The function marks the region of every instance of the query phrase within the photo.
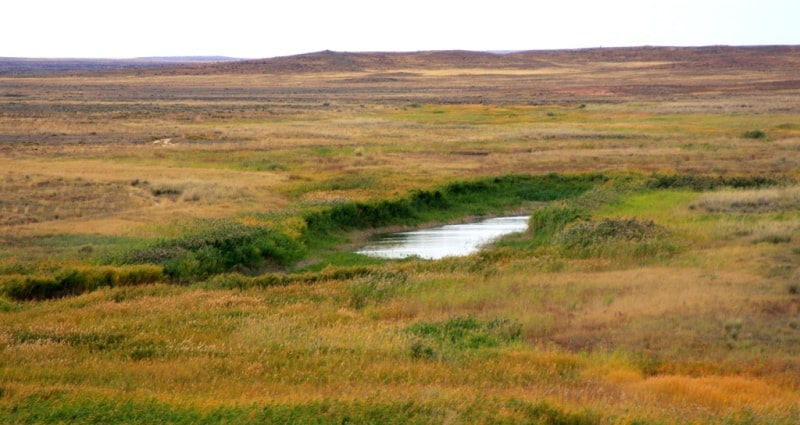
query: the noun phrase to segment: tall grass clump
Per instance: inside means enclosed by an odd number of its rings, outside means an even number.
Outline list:
[[[753,129],[755,130],[751,130],[745,131],[742,135],[743,137],[749,139],[762,139],[766,137],[766,133],[763,131],[759,129]]]
[[[670,241],[668,229],[655,223],[651,220],[644,220],[633,218],[607,218],[602,220],[581,222],[567,226],[558,233],[555,240],[566,255],[581,258],[596,257],[614,259],[618,261],[631,260],[640,260],[671,255],[678,250],[678,245]]]
[[[155,265],[145,264],[141,265],[105,266],[86,266],[67,268],[54,274],[8,275],[0,277],[0,290],[3,295],[15,300],[41,300],[81,294],[102,287],[131,286],[158,282],[164,279],[163,267]]]
[[[529,224],[528,233],[530,237],[528,244],[530,248],[534,248],[546,245],[552,242],[556,234],[569,224],[578,221],[584,221],[589,219],[589,214],[583,209],[570,205],[561,203],[549,205],[533,212],[530,219]]]
[[[148,247],[134,250],[123,255],[121,262],[125,264],[154,264],[162,266],[166,275],[176,281],[187,281],[206,278],[212,275],[232,271],[248,272],[269,265],[286,266],[301,258],[305,252],[305,246],[298,240],[268,227],[242,224],[234,221],[222,220],[213,220],[203,224],[201,231],[172,239],[161,240]]]

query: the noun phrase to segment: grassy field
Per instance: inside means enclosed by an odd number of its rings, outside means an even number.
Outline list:
[[[800,421],[800,106],[799,53],[765,49],[605,50],[508,57],[504,63],[467,55],[351,56],[329,52],[268,62],[0,77],[0,423],[292,423],[793,424]],[[376,232],[520,213],[532,214],[529,232],[505,239],[472,256],[434,261],[369,259],[350,252]]]

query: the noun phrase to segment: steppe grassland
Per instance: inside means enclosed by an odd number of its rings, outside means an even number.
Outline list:
[[[51,261],[54,253],[75,249],[63,262],[76,265],[94,260],[79,247],[98,245],[97,233],[124,239],[180,235],[180,222],[199,217],[230,217],[242,221],[273,220],[262,213],[285,214],[344,201],[391,198],[454,181],[516,173],[603,171],[613,177],[633,173],[633,184],[607,185],[577,201],[590,206],[592,220],[623,218],[649,219],[671,231],[663,245],[670,253],[640,253],[627,244],[577,252],[554,245],[524,250],[526,234],[483,255],[434,263],[412,261],[382,265],[387,274],[256,289],[220,289],[226,275],[187,286],[166,285],[105,288],[74,297],[38,302],[1,301],[2,411],[19,422],[95,414],[112,416],[121,404],[143,418],[148,410],[173,412],[175,422],[229,417],[245,422],[269,406],[281,406],[308,420],[318,414],[337,422],[347,410],[354,418],[370,418],[381,411],[421,422],[515,422],[537,416],[520,403],[547,403],[538,417],[589,422],[763,422],[790,423],[798,417],[798,370],[797,208],[782,202],[796,188],[701,192],[684,189],[649,191],[639,185],[652,172],[691,172],[734,175],[777,173],[796,177],[798,140],[797,114],[773,110],[775,106],[797,107],[781,94],[742,112],[728,107],[749,102],[724,96],[676,102],[560,103],[553,105],[428,103],[401,92],[353,100],[336,91],[329,101],[301,91],[311,83],[324,87],[325,78],[206,76],[89,81],[84,95],[56,88],[84,86],[84,80],[35,81],[56,94],[34,91],[23,107],[73,105],[80,111],[47,112],[30,122],[27,117],[3,115],[3,131],[31,139],[3,146],[4,194],[14,192],[17,204],[3,205],[3,217],[35,218],[5,225],[4,266]],[[293,98],[230,100],[224,89],[252,90],[262,82],[301,90]],[[444,91],[466,85],[469,79],[446,83],[432,71],[419,79]],[[47,186],[59,187],[53,198],[24,204]],[[90,195],[108,187],[127,203]],[[748,139],[741,134],[756,128],[766,131],[768,139]],[[63,206],[57,219],[44,208],[59,200]],[[424,333],[418,329],[457,330],[465,335]],[[188,91],[204,93],[209,101],[187,101]],[[752,203],[768,206],[756,212],[736,208]],[[355,77],[331,73],[328,82]],[[450,79],[463,73],[437,71]],[[170,145],[152,143],[170,137]]]

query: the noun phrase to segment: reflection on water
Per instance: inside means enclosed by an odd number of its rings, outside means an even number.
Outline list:
[[[483,246],[502,236],[513,233],[524,232],[528,226],[529,216],[515,216],[489,219],[481,222],[466,224],[447,225],[436,228],[390,234],[382,237],[377,241],[355,252],[374,257],[397,259],[415,256],[426,259],[439,259],[450,256],[463,256],[476,252]]]

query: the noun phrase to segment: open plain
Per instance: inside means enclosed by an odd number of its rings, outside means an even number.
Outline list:
[[[367,53],[324,52],[265,60],[108,69],[8,72],[0,76],[0,423],[644,423],[795,424],[800,416],[800,47],[629,48],[492,54],[471,52]],[[378,260],[350,252],[377,232],[521,213],[532,215],[529,232],[506,238],[476,255],[440,260]]]

